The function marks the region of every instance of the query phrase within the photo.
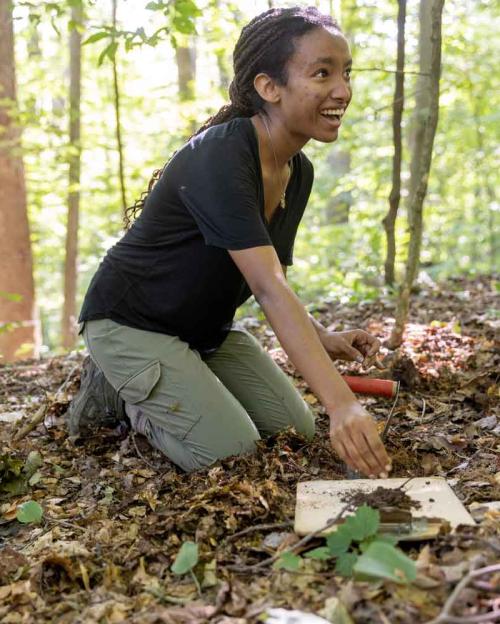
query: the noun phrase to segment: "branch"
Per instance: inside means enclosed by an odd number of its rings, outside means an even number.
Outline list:
[[[270,557],[256,564],[248,566],[227,566],[227,569],[238,572],[252,572],[266,567],[276,562],[284,554],[289,552],[291,553],[298,548],[306,544],[332,526],[338,522],[351,505],[348,503],[342,508],[336,516],[328,521],[325,525],[314,531],[308,534],[290,547],[281,551]]]
[[[462,590],[474,579],[480,576],[491,573],[500,572],[500,564],[493,565],[480,568],[475,568],[480,562],[483,556],[477,556],[472,560],[470,569],[468,573],[456,586],[452,593],[447,600],[440,614],[435,618],[425,624],[472,624],[496,621],[500,616],[500,610],[494,610],[483,614],[463,617],[451,615],[451,611],[455,605]]]
[[[43,421],[46,413],[50,406],[50,402],[47,401],[42,404],[33,416],[30,421],[14,434],[12,438],[14,442],[18,442],[34,429],[35,429],[37,425]],[[73,367],[63,383],[56,392],[54,396],[53,403],[57,401],[58,396],[65,388],[73,374],[79,366],[79,363]]]
[[[368,67],[366,68],[354,67],[352,72],[367,71],[376,71],[388,73],[400,74],[404,75],[407,74],[425,76],[429,76],[432,75],[428,72],[401,70],[396,69],[396,70],[389,69],[376,67],[371,67],[373,68]]]
[[[227,542],[231,542],[238,538],[250,533],[260,531],[275,529],[284,529],[293,526],[293,521],[286,521],[288,522],[275,523],[261,524],[250,526],[231,535],[226,539]]]

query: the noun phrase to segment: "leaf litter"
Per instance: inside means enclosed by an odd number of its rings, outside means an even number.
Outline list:
[[[345,467],[329,448],[327,418],[308,388],[286,359],[268,326],[253,319],[245,323],[293,379],[317,416],[317,434],[311,444],[290,430],[259,443],[258,454],[223,460],[190,476],[182,473],[139,436],[133,438],[124,430],[102,430],[86,443],[75,446],[68,438],[63,416],[79,385],[80,354],[0,367],[0,413],[26,413],[30,418],[45,406],[43,421],[16,443],[12,439],[23,423],[4,421],[1,428],[0,473],[0,620],[7,623],[28,622],[234,623],[258,621],[267,608],[278,607],[321,613],[334,599],[355,623],[421,623],[436,617],[458,581],[466,575],[475,557],[485,566],[498,562],[500,513],[489,504],[500,499],[498,387],[498,324],[492,311],[496,302],[490,279],[471,280],[455,280],[431,291],[424,289],[417,293],[403,347],[394,353],[383,350],[386,377],[401,379],[402,389],[386,444],[394,465],[392,476],[406,478],[431,475],[446,477],[463,503],[473,511],[478,525],[442,535],[430,543],[403,547],[417,563],[419,573],[414,584],[402,586],[387,581],[374,584],[341,578],[326,562],[307,559],[296,573],[267,567],[255,573],[243,571],[299,541],[292,531],[296,483],[301,480],[345,478]],[[328,302],[312,310],[319,321],[335,330],[363,327],[385,340],[391,329],[392,302],[381,300],[355,306]],[[470,618],[494,608],[499,583],[499,573],[468,585],[454,603],[455,614]],[[184,543],[198,544],[191,575],[175,575],[171,568]],[[44,510],[39,525],[15,520],[19,508],[31,500]],[[382,427],[390,407],[385,399],[359,398]],[[358,364],[341,364],[341,372],[355,374],[363,372]],[[375,368],[367,374],[384,376]],[[268,538],[279,529],[278,539]]]

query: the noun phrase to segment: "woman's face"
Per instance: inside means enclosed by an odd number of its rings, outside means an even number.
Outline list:
[[[330,31],[324,28],[315,28],[295,41],[295,51],[287,64],[288,81],[286,85],[278,87],[281,96],[279,109],[282,122],[298,142],[304,143],[311,138],[324,142],[331,142],[336,140],[343,115],[351,99],[352,93],[350,82],[350,73],[352,62],[349,46],[344,36],[336,31]]]

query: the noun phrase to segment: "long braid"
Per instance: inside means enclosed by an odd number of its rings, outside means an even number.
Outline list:
[[[236,44],[233,54],[234,77],[229,88],[229,103],[221,107],[219,111],[205,121],[202,126],[191,136],[196,136],[212,126],[227,122],[238,117],[251,117],[264,107],[264,102],[254,88],[254,77],[259,73],[265,73],[282,85],[286,85],[287,81],[286,65],[295,50],[294,41],[314,28],[323,27],[340,32],[340,27],[332,17],[322,14],[315,7],[304,8],[296,7],[287,9],[273,8],[257,16],[244,27]],[[125,227],[129,228],[132,222],[145,204],[147,198],[155,183],[159,180],[172,155],[163,168],[154,171],[147,190],[141,196],[125,213]]]

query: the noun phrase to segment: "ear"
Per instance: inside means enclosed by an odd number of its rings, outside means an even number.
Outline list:
[[[281,96],[277,84],[270,76],[265,73],[258,73],[254,79],[254,88],[262,99],[267,102],[274,104],[280,102]]]

